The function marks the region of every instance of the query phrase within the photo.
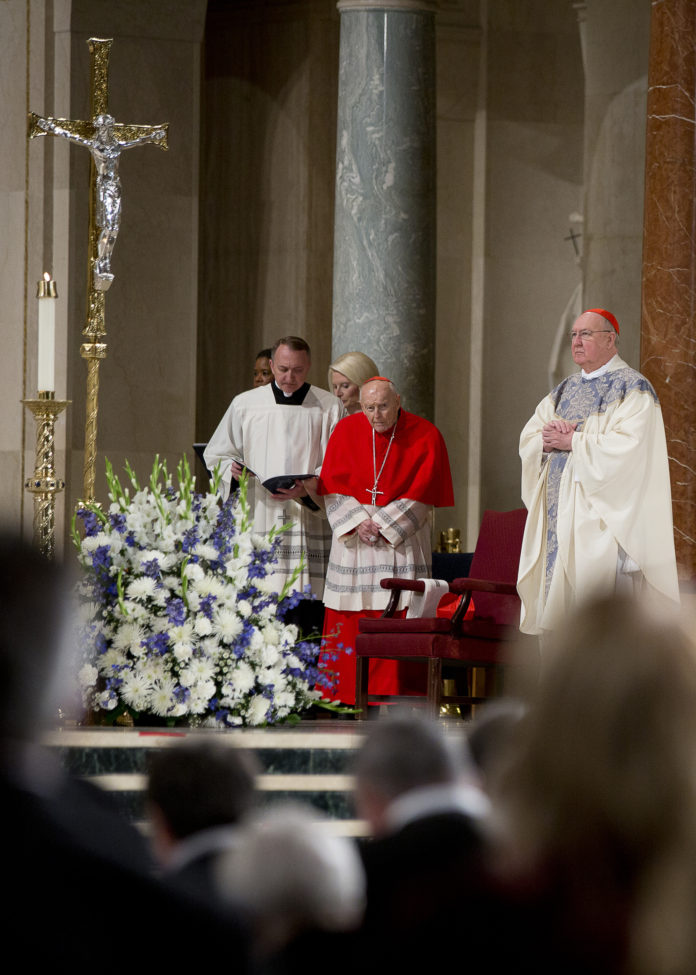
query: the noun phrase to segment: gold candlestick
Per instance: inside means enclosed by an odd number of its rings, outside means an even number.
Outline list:
[[[55,551],[54,529],[55,525],[55,495],[64,489],[66,483],[56,476],[54,465],[55,442],[54,433],[56,417],[72,402],[55,400],[53,392],[39,391],[37,399],[26,399],[22,401],[34,415],[37,427],[35,468],[32,476],[26,479],[24,488],[34,494],[34,539],[40,550],[47,558],[54,559]]]

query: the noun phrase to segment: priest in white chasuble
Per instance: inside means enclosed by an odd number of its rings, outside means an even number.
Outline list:
[[[605,309],[590,309],[577,318],[571,333],[572,355],[582,371],[561,382],[540,404],[521,433],[522,497],[528,512],[519,568],[518,589],[522,604],[521,631],[540,635],[557,627],[575,605],[594,595],[628,587],[637,594],[659,595],[677,608],[679,595],[673,535],[671,494],[664,424],[656,393],[646,378],[628,366],[617,354],[618,321]]]
[[[338,672],[339,680],[332,697],[345,703],[355,703],[355,655],[339,653],[337,662],[331,659],[338,644],[354,649],[359,619],[366,616],[378,617],[386,607],[390,593],[379,586],[382,578],[395,577],[414,579],[431,576],[432,554],[430,514],[433,506],[450,506],[454,504],[450,467],[444,439],[433,424],[400,408],[400,397],[391,382],[382,376],[367,381],[361,388],[361,412],[342,419],[329,442],[318,484],[319,494],[327,495],[326,508],[333,535],[325,588],[324,665]],[[374,660],[370,661],[370,690],[374,693],[422,693],[426,674],[421,664]],[[411,600],[406,592],[402,597],[403,613]]]
[[[272,349],[271,368],[274,377],[271,383],[248,390],[233,399],[204,452],[205,464],[211,472],[220,463],[222,497],[228,498],[232,479],[239,477],[245,468],[249,473],[249,497],[255,532],[264,533],[292,521],[292,527],[282,535],[278,561],[271,578],[280,588],[303,559],[303,569],[296,585],[301,589],[309,585],[318,601],[322,598],[330,540],[330,532],[322,500],[311,494],[332,431],[344,413],[341,403],[335,396],[305,381],[311,364],[309,345],[299,337],[289,336],[278,340]]]

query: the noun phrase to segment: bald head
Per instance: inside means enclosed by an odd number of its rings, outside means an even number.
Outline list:
[[[397,421],[401,400],[393,385],[390,381],[382,379],[375,379],[364,384],[361,389],[360,400],[363,412],[376,432],[385,432],[391,429]]]

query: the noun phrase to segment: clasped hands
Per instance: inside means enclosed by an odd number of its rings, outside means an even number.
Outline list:
[[[367,518],[358,526],[357,531],[360,540],[367,544],[372,545],[376,544],[380,536],[380,527],[372,518]]]
[[[543,452],[548,453],[554,450],[570,451],[572,448],[572,438],[578,423],[571,423],[565,420],[557,419],[545,424],[542,429],[542,434]]]

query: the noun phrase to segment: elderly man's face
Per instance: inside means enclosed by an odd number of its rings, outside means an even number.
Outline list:
[[[604,317],[593,312],[587,312],[578,317],[573,326],[571,333],[571,350],[574,361],[587,372],[593,372],[609,361],[616,354],[615,340],[616,334],[612,326]]]
[[[391,429],[396,422],[400,406],[400,396],[391,389],[388,383],[381,381],[375,381],[364,384],[361,390],[360,400],[363,412],[376,432],[385,432]]]
[[[271,369],[277,385],[284,393],[291,394],[297,390],[304,384],[311,365],[310,358],[304,350],[295,350],[285,345],[280,345],[271,361]]]

